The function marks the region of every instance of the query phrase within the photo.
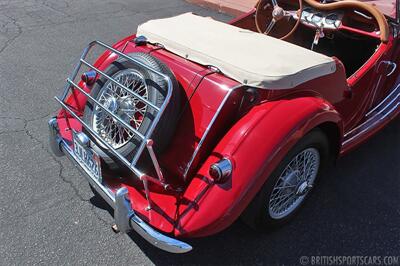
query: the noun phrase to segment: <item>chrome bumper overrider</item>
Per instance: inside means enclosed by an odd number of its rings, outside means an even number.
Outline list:
[[[114,217],[118,230],[125,233],[134,230],[146,240],[155,246],[163,250],[173,253],[185,253],[191,251],[192,247],[186,243],[162,234],[154,229],[137,216],[131,206],[128,196],[128,191],[125,187],[118,189],[115,193],[100,183],[94,178],[92,177],[91,173],[84,168],[79,160],[75,156],[72,149],[70,147],[60,136],[56,118],[51,118],[48,123],[49,127],[49,138],[50,148],[56,156],[61,156],[64,154],[71,160],[84,175],[90,184],[113,209],[114,207]]]

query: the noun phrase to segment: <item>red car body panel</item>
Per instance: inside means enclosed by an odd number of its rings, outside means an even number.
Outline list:
[[[295,98],[268,102],[253,108],[233,126],[216,147],[196,175],[183,196],[188,204],[181,204],[179,208],[179,223],[176,230],[176,235],[186,235],[189,231],[191,236],[203,236],[215,233],[222,230],[231,224],[240,214],[248,204],[271,173],[294,144],[313,128],[327,122],[341,125],[341,117],[330,104],[320,98],[312,97]],[[209,177],[208,171],[211,165],[224,157],[229,158],[233,163],[233,173],[228,182],[221,184],[213,184],[213,179]]]
[[[205,131],[223,99],[227,93],[228,89],[239,85],[237,82],[199,65],[192,63],[177,56],[152,46],[144,47],[134,45],[131,41],[135,36],[131,36],[113,46],[119,50],[124,49],[124,53],[143,52],[149,52],[167,64],[174,73],[185,95],[183,105],[190,103],[190,108],[183,108],[181,121],[178,125],[175,136],[170,145],[180,149],[168,149],[160,158],[160,162],[165,170],[169,180],[182,180],[185,168]],[[144,220],[161,231],[169,233],[173,232],[176,219],[176,212],[179,195],[173,194],[160,193],[156,186],[151,187],[151,197],[154,208],[150,211],[146,211],[147,202],[141,182],[136,182],[130,178],[124,178],[115,183],[115,177],[105,177],[104,178],[108,185],[116,190],[123,185],[127,187],[132,198],[132,208],[141,215]],[[82,127],[80,123],[61,110],[58,115],[58,121],[61,136],[72,143],[72,130],[81,131]],[[67,103],[78,110],[82,115],[87,97],[77,92],[68,98]],[[227,124],[231,118],[229,111],[233,114],[239,99],[234,96],[224,106],[225,115],[217,122],[221,125]],[[93,65],[103,71],[116,59],[116,55],[105,52]],[[206,154],[203,150],[207,150],[208,145],[214,145],[213,141],[203,143],[202,149],[194,163],[198,163]],[[215,140],[221,127],[217,125],[208,135],[210,140]],[[89,93],[90,90],[83,81],[79,85]],[[209,97],[211,92],[214,97]]]
[[[161,60],[171,69],[178,81],[183,94],[181,118],[169,149],[159,158],[168,180],[185,189],[182,193],[168,193],[154,185],[149,188],[153,206],[150,211],[145,210],[147,203],[142,184],[128,177],[103,177],[110,187],[117,189],[123,186],[127,187],[133,209],[149,224],[161,231],[183,237],[196,237],[210,235],[222,230],[234,222],[254,197],[268,177],[291,148],[308,132],[314,128],[329,124],[338,138],[331,142],[337,144],[337,154],[344,154],[366,140],[398,115],[398,110],[381,122],[374,130],[367,132],[348,144],[341,146],[346,133],[361,123],[365,113],[385,96],[398,83],[399,69],[391,78],[382,77],[380,83],[376,85],[378,73],[376,64],[384,60],[392,60],[399,63],[399,48],[395,48],[399,40],[393,38],[386,44],[381,44],[373,56],[353,75],[347,79],[343,64],[336,59],[337,69],[335,73],[307,82],[293,89],[276,91],[261,91],[258,95],[259,100],[253,105],[241,106],[241,101],[246,94],[245,88],[233,80],[213,70],[192,62],[152,45],[138,46],[133,43],[134,35],[126,38],[117,43],[113,47],[127,54],[135,52],[149,53]],[[211,165],[224,157],[230,158],[234,167],[231,178],[223,184],[215,184],[208,172]],[[57,118],[61,136],[71,142],[72,138],[71,128],[81,132],[82,125],[63,111],[60,111]],[[75,107],[81,115],[86,102],[86,96],[74,92],[67,101],[70,106]],[[105,51],[93,65],[104,71],[118,56]],[[236,24],[245,23],[248,18],[253,15],[253,11],[230,23]],[[379,87],[377,96],[371,101],[373,90],[368,88]],[[220,111],[221,101],[233,90],[225,104]],[[89,88],[81,81],[80,86],[89,92]],[[197,147],[202,137],[206,137],[201,147]],[[209,132],[206,131],[215,117],[215,121]],[[197,156],[192,156],[198,148]]]

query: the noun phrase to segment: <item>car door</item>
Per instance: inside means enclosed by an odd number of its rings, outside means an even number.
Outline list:
[[[343,101],[337,106],[343,118],[345,132],[346,132],[357,126],[361,122],[362,122],[365,116],[375,103],[379,100],[382,95],[382,89],[386,86],[392,58],[391,56],[393,48],[393,43],[389,42],[388,44],[381,44],[373,55],[363,66],[347,79],[348,87],[349,88],[344,101]]]
[[[377,66],[377,70],[379,73],[380,85],[376,90],[370,101],[369,110],[372,110],[400,86],[400,77],[399,79],[400,71],[400,39],[399,35],[400,31],[400,25],[396,21],[392,23],[393,29],[393,45],[387,59],[380,62]]]
[[[377,49],[375,53],[358,71],[348,78],[349,92],[345,104],[344,126],[346,132],[357,126],[366,119],[368,114],[377,106],[387,97],[400,82],[397,78],[400,72],[397,66],[400,64],[400,45],[399,35],[400,31],[399,6],[399,0],[396,0],[396,4],[382,0],[383,1],[376,1],[377,5],[387,16],[391,33],[391,37],[389,42],[385,44],[381,44]]]

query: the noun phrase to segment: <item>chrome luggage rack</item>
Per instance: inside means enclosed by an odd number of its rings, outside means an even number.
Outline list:
[[[80,122],[84,128],[102,144],[117,158],[140,179],[143,183],[148,204],[147,209],[151,209],[151,203],[148,185],[148,181],[160,185],[166,189],[172,188],[166,183],[153,148],[153,141],[151,138],[153,132],[157,125],[171,98],[173,87],[172,81],[170,77],[129,56],[119,51],[100,41],[93,41],[85,48],[79,60],[72,73],[67,80],[63,93],[61,97],[55,97],[56,101],[62,106],[62,108]],[[125,91],[147,106],[147,108],[151,108],[156,111],[156,115],[149,128],[145,134],[143,134],[123,120],[122,118],[112,112],[105,106],[95,99],[75,82],[76,77],[81,70],[82,66],[96,72],[96,77],[101,76]],[[138,66],[142,67],[159,76],[167,82],[168,88],[166,98],[160,107],[155,105],[108,75],[93,65],[86,61],[86,59],[93,48],[98,46],[119,56],[128,60]],[[123,156],[86,123],[83,120],[65,101],[74,90],[78,90],[81,93],[86,96],[88,101],[91,101],[94,105],[99,107],[111,116],[122,126],[126,129],[132,132],[141,140],[136,153],[131,162]],[[147,148],[157,175],[157,178],[148,175],[139,170],[136,166],[140,157],[143,153],[146,147]],[[110,195],[113,201],[115,201],[115,195]],[[102,190],[108,190],[103,185]]]

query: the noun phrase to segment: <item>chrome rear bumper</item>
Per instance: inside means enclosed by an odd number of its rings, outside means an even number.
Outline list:
[[[165,235],[157,231],[147,224],[132,210],[128,195],[128,191],[125,187],[117,189],[116,194],[93,178],[90,172],[85,169],[75,155],[70,147],[60,136],[56,118],[51,118],[48,123],[49,127],[49,138],[50,148],[56,156],[61,156],[65,154],[76,166],[83,174],[91,185],[114,210],[114,216],[115,222],[119,231],[126,233],[132,230],[136,231],[140,235],[150,243],[160,249],[173,253],[184,253],[189,252],[193,248],[188,244]]]

